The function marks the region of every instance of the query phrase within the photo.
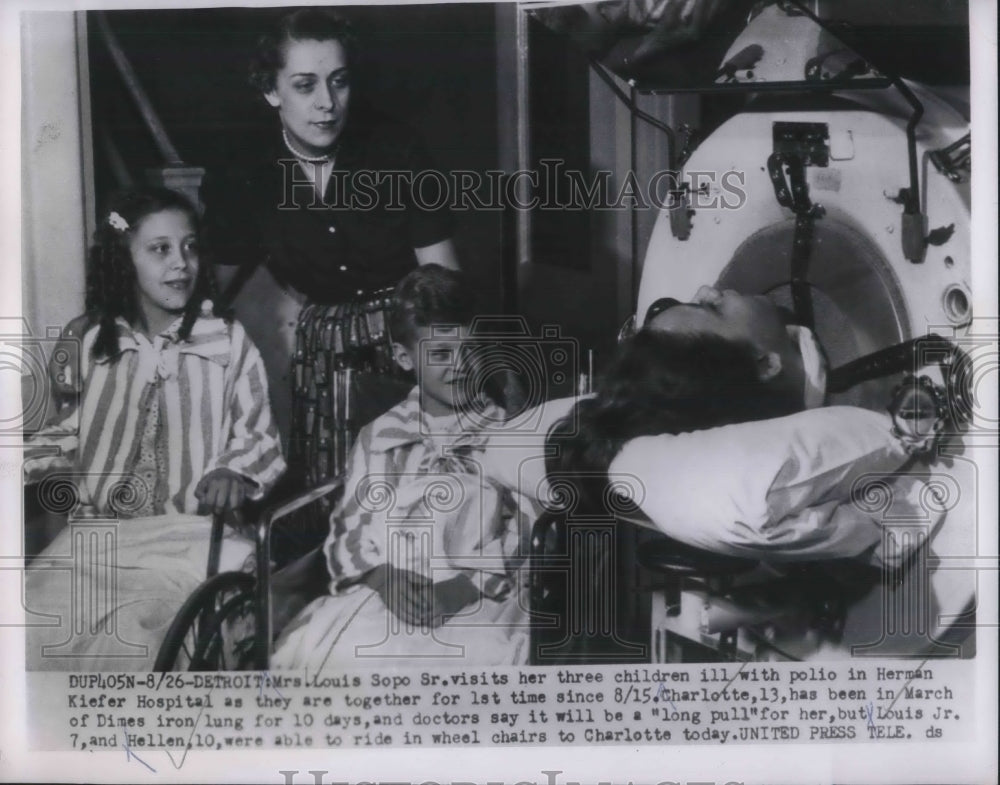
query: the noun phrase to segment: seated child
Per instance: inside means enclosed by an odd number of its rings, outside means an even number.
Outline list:
[[[415,372],[417,384],[406,400],[361,429],[349,459],[343,496],[331,518],[331,532],[324,547],[331,591],[305,608],[284,630],[271,663],[274,668],[306,668],[311,672],[394,659],[419,657],[464,664],[518,664],[527,660],[527,631],[519,573],[533,511],[519,509],[512,494],[488,482],[480,466],[489,428],[503,422],[504,410],[477,390],[476,357],[466,332],[473,316],[472,301],[461,274],[428,264],[409,274],[398,285],[389,323],[395,360],[403,369]]]
[[[260,356],[240,324],[213,316],[211,268],[199,260],[197,213],[183,196],[162,188],[142,188],[120,195],[100,223],[89,261],[86,302],[89,326],[82,335],[76,405],[64,406],[53,422],[26,442],[26,481],[42,481],[41,491],[71,482],[78,500],[68,525],[29,567],[26,582],[28,669],[148,669],[176,610],[205,577],[211,522],[196,513],[234,511],[246,499],[260,499],[285,470],[278,435],[269,408],[266,376]],[[223,564],[239,566],[250,552],[251,545],[230,535],[223,546]],[[80,542],[101,541],[92,554],[79,554]],[[86,529],[101,537],[73,537]],[[85,597],[72,598],[82,587]]]

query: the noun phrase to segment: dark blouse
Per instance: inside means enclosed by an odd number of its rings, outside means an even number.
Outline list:
[[[359,117],[352,116],[342,136],[335,163],[323,200],[319,199],[292,154],[281,143],[264,162],[209,175],[202,188],[202,199],[205,205],[205,237],[217,265],[266,265],[281,284],[292,286],[316,303],[338,303],[395,283],[417,265],[414,250],[443,241],[452,236],[451,217],[446,204],[417,204],[411,188],[415,176],[435,169],[415,133],[400,123],[359,111]],[[441,178],[425,176],[417,181],[426,199],[439,203]]]

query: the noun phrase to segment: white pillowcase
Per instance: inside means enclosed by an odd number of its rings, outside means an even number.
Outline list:
[[[777,419],[744,423],[684,434],[642,437],[628,442],[610,466],[610,477],[639,487],[637,501],[649,524],[674,538],[694,546],[721,553],[775,561],[854,557],[881,541],[882,506],[865,504],[861,488],[866,480],[879,481],[881,489],[899,504],[915,497],[911,480],[895,475],[909,457],[892,433],[889,416],[857,407],[836,406],[810,410]]]
[[[777,562],[856,557],[882,541],[882,520],[906,518],[909,507],[918,511],[916,517],[937,527],[944,517],[919,502],[926,482],[899,471],[909,457],[893,434],[888,415],[857,407],[835,406],[808,410],[782,418],[737,424],[683,434],[640,437],[627,443],[609,467],[609,480],[632,490],[643,515],[632,520],[696,547],[720,553]],[[484,472],[497,482],[544,503],[551,498],[545,470],[546,436],[554,423],[570,412],[577,398],[555,399],[521,416],[514,427],[493,430],[483,458]],[[864,487],[870,481],[873,494],[888,501],[865,497]],[[874,558],[883,556],[879,546]]]

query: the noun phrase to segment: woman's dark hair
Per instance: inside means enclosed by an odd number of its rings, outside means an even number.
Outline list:
[[[476,315],[474,294],[463,273],[434,264],[428,264],[419,267],[405,276],[396,287],[389,315],[389,330],[392,341],[411,347],[417,339],[417,329],[438,324],[469,325]]]
[[[572,481],[584,504],[594,512],[606,501],[609,487],[608,468],[624,443],[638,436],[679,433],[787,415],[801,409],[801,401],[759,379],[756,349],[748,342],[733,341],[711,334],[683,334],[641,330],[620,345],[618,353],[599,383],[595,397],[577,402],[574,412],[554,425],[546,442],[552,449],[545,465],[550,476],[559,475],[560,482]]]
[[[275,89],[276,74],[285,63],[285,46],[288,42],[308,40],[323,41],[333,40],[339,42],[344,49],[348,64],[353,67],[357,56],[356,40],[349,21],[324,9],[311,7],[297,10],[280,16],[259,39],[250,63],[249,74],[250,84],[261,93],[268,93]]]
[[[135,326],[140,318],[136,288],[136,273],[129,246],[132,236],[143,220],[152,214],[170,210],[178,210],[188,215],[197,231],[199,223],[197,213],[191,202],[180,193],[162,187],[143,187],[123,192],[113,197],[95,232],[94,243],[89,255],[86,282],[86,310],[91,322],[98,321],[100,326],[92,351],[95,358],[110,357],[118,352],[118,332],[114,322],[118,316]],[[187,340],[204,300],[218,301],[216,286],[210,265],[204,260],[200,263],[194,290],[185,308],[178,334],[182,340]]]

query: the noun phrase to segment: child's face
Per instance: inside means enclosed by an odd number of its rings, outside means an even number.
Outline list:
[[[176,315],[183,310],[194,291],[199,269],[199,258],[196,231],[191,219],[184,211],[171,209],[151,214],[142,220],[130,239],[129,247],[136,274],[136,293],[140,311],[148,325],[157,324]]]
[[[475,381],[473,369],[471,365],[468,338],[466,328],[440,328],[422,327],[417,329],[417,339],[410,345],[394,344],[396,361],[403,369],[415,371],[420,392],[422,409],[433,417],[464,408],[470,404],[476,396],[474,388]]]

